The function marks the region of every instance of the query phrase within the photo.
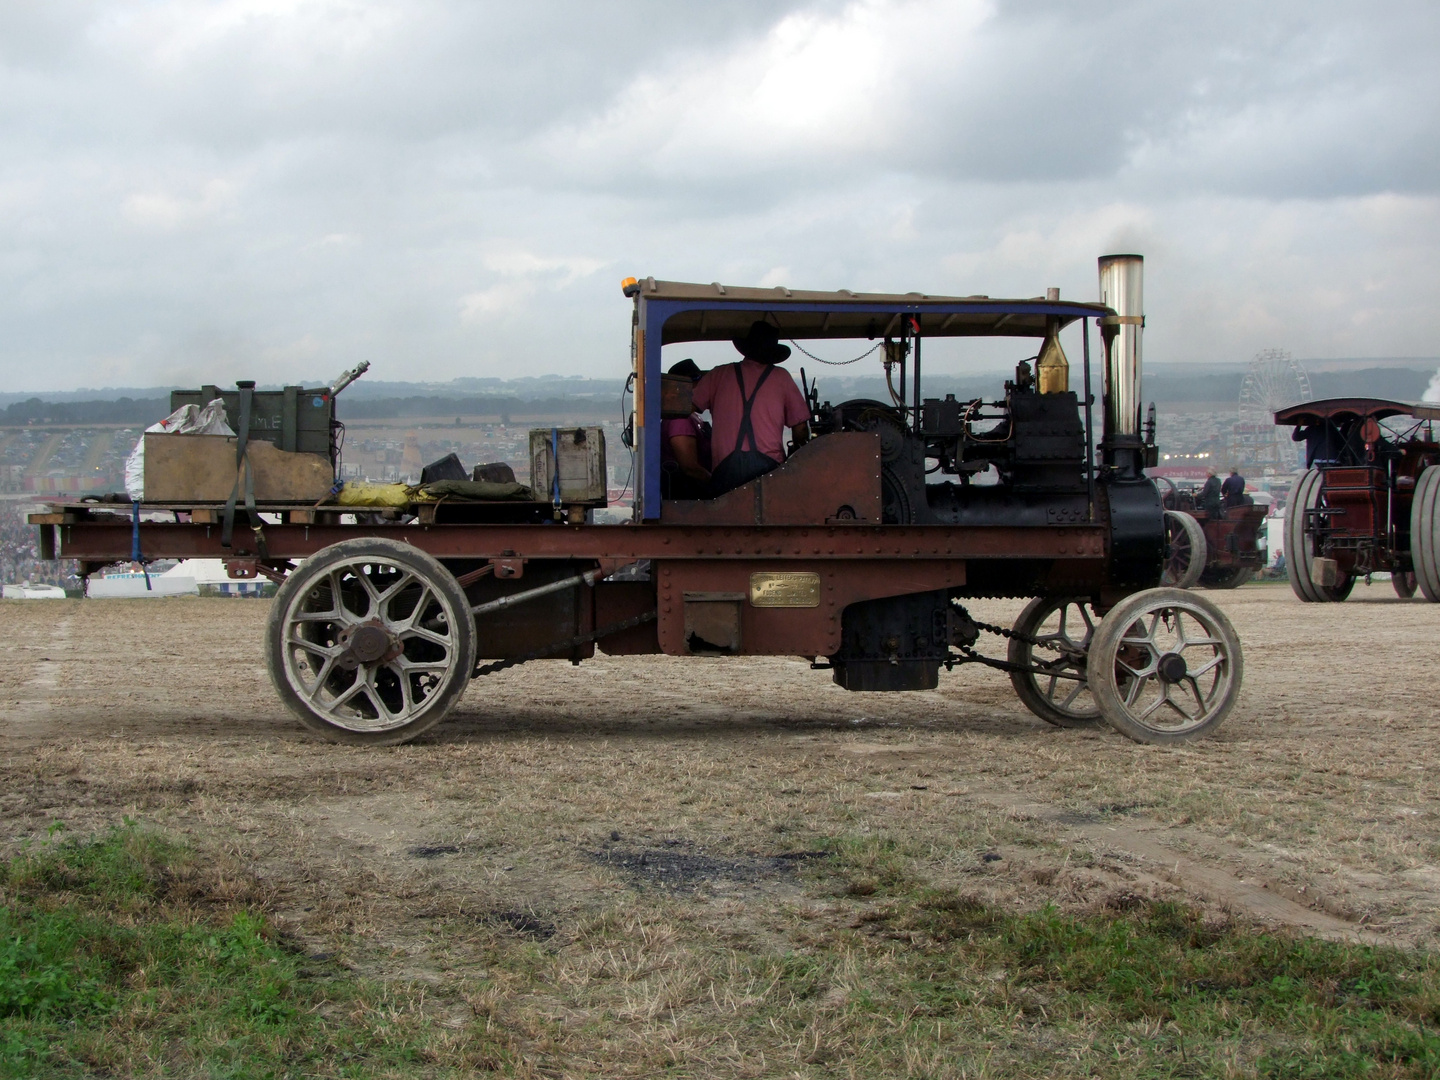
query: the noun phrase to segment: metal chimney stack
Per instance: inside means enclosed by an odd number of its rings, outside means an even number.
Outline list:
[[[1101,330],[1105,348],[1104,381],[1104,443],[1113,447],[1129,444],[1139,445],[1141,433],[1141,399],[1143,307],[1143,256],[1131,254],[1115,254],[1099,257],[1100,300],[1118,314],[1101,320]]]

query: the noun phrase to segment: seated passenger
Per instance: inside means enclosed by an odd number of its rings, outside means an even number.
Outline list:
[[[765,321],[755,321],[746,334],[732,342],[745,359],[712,369],[699,380],[693,398],[696,411],[710,410],[713,421],[712,497],[725,493],[777,467],[784,459],[784,433],[789,426],[797,445],[809,439],[809,407],[790,374],[773,368],[790,356],[790,348],[779,343],[779,330]]]
[[[1224,508],[1246,505],[1245,488],[1245,480],[1233,466],[1228,476],[1221,484],[1221,496]]]
[[[710,426],[701,419],[699,413],[692,412],[690,417],[667,419],[662,422],[661,465],[661,483],[662,499],[704,499],[709,495],[711,436]],[[695,380],[703,374],[693,359],[686,359],[672,366],[667,373]]]

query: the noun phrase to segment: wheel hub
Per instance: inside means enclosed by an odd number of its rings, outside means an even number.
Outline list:
[[[400,643],[383,624],[373,621],[342,630],[337,642],[346,650],[340,660],[341,666],[351,668],[391,659],[400,652]]]
[[[1157,673],[1162,682],[1169,684],[1178,683],[1184,679],[1188,673],[1188,666],[1183,656],[1175,652],[1167,652],[1158,659],[1156,666]]]

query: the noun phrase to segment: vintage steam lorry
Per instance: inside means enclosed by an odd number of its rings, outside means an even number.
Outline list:
[[[337,506],[236,499],[249,474],[245,429],[235,439],[235,483],[229,499],[126,506],[66,502],[32,518],[50,556],[80,559],[85,573],[126,558],[223,557],[236,575],[263,573],[281,582],[269,619],[265,649],[274,687],[304,725],[334,741],[383,745],[408,741],[439,722],[476,676],[544,657],[580,662],[594,653],[692,656],[799,655],[854,692],[935,688],[941,667],[978,663],[1007,672],[1026,707],[1055,726],[1107,724],[1146,743],[1184,740],[1212,730],[1232,708],[1243,675],[1240,643],[1225,616],[1204,597],[1159,585],[1166,544],[1160,495],[1143,471],[1155,454],[1140,425],[1142,260],[1119,254],[1100,259],[1101,302],[832,292],[627,280],[631,301],[635,506],[628,524],[597,525],[562,464],[597,439],[596,429],[539,431],[529,500],[441,499],[349,522]],[[812,437],[772,471],[715,499],[662,499],[662,417],[685,412],[684,389],[662,375],[662,348],[679,343],[733,340],[762,318],[795,343],[855,340],[881,343],[891,401],[822,402],[810,391]],[[1040,346],[994,401],[924,397],[923,345],[939,337],[1000,337]],[[987,625],[967,611],[966,601],[984,597],[1032,598],[1013,627]],[[1077,393],[1058,335],[1078,321],[1084,352]],[[1102,343],[1101,433],[1095,437],[1090,324]],[[1005,640],[1003,657],[982,653],[982,633]]]
[[[1337,602],[1347,599],[1357,578],[1375,572],[1389,572],[1397,595],[1409,599],[1419,587],[1427,601],[1440,602],[1440,448],[1433,433],[1433,421],[1440,417],[1440,405],[1403,403],[1381,399],[1341,398],[1300,403],[1275,413],[1276,424],[1295,427],[1295,439],[1306,443],[1306,470],[1292,488],[1285,523],[1285,556],[1290,585],[1298,598],[1306,602]]]

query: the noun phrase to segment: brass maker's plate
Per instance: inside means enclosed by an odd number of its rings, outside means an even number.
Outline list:
[[[751,605],[758,608],[813,608],[820,606],[820,577],[819,573],[799,572],[751,573],[749,597]]]

